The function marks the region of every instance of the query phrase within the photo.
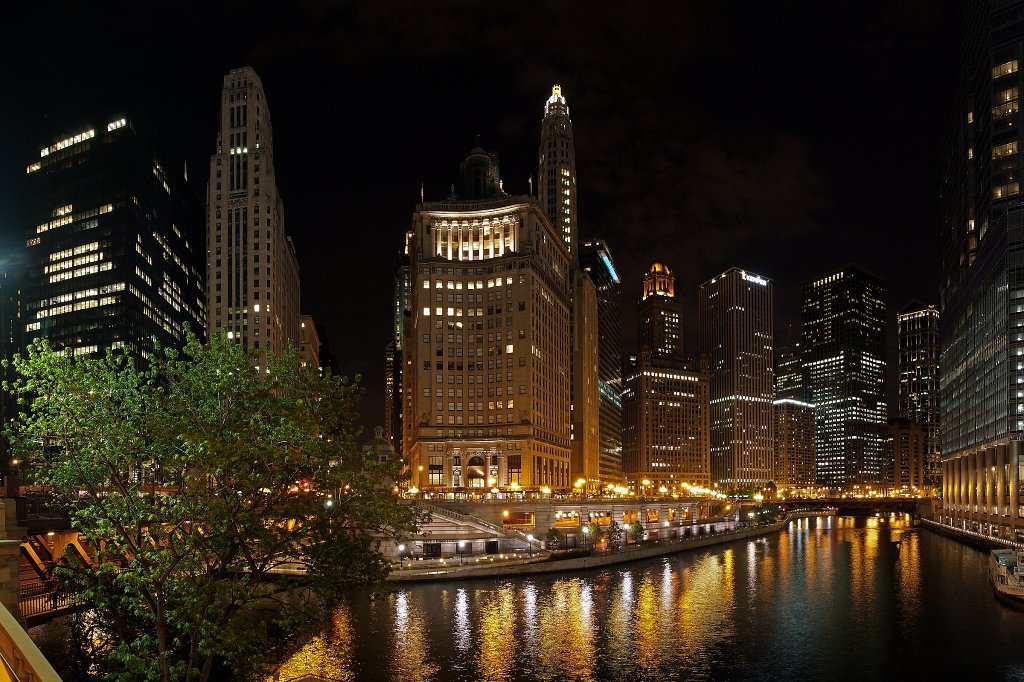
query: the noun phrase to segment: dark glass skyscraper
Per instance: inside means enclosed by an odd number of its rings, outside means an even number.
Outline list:
[[[579,255],[581,267],[595,284],[597,299],[599,422],[600,460],[600,477],[603,482],[619,482],[623,481],[622,456],[622,436],[623,416],[622,393],[622,365],[621,282],[608,246],[602,239],[591,239],[581,243]]]
[[[1024,234],[1024,206],[1020,186],[1021,117],[1019,105],[1024,55],[1024,1],[973,2],[963,7],[961,48],[954,109],[947,137],[941,184],[940,397],[942,410],[943,522],[979,533],[1024,541],[1024,521],[1021,517],[1021,439],[1024,434]]]
[[[939,441],[940,423],[939,378],[939,313],[935,306],[912,303],[897,315],[899,339],[899,416],[921,425],[924,430],[924,455],[920,467],[922,474],[916,483],[936,484],[940,478],[941,468]]]
[[[881,279],[856,265],[850,265],[810,281],[803,288],[802,339],[805,379],[810,403],[814,405],[816,416],[817,482],[831,487],[854,485],[875,485],[881,482],[887,431],[887,416],[884,391],[885,309],[885,289]]]
[[[108,348],[122,348],[138,356],[151,350],[156,340],[168,347],[182,344],[185,323],[202,339],[206,326],[202,252],[203,234],[202,207],[181,176],[163,160],[154,139],[128,118],[116,115],[98,125],[89,124],[41,149],[39,158],[27,166],[27,250],[23,320],[27,340],[44,335],[54,347],[76,354],[101,353]]]

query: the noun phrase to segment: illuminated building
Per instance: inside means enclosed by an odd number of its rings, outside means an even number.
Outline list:
[[[638,309],[640,351],[635,362],[625,372],[623,393],[623,469],[628,484],[637,494],[659,492],[662,486],[668,491],[679,490],[683,484],[706,486],[710,485],[709,379],[707,365],[703,359],[695,371],[682,357],[682,304],[675,296],[674,277],[668,267],[661,263],[654,263],[645,276],[642,296]]]
[[[938,484],[941,474],[939,379],[939,314],[935,305],[911,304],[897,315],[899,339],[899,415],[923,425],[925,433],[925,449],[928,454],[922,463],[924,480],[913,485]]]
[[[1024,217],[1020,181],[1021,122],[1019,108],[1024,52],[1024,2],[1013,1],[997,3],[978,2],[963,6],[960,63],[945,148],[940,190],[940,315],[940,377],[943,522],[964,530],[1024,542],[1021,496],[1022,439],[1024,435],[1024,343],[1024,286],[1020,283],[1024,265]]]
[[[817,479],[819,484],[835,487],[881,484],[884,459],[887,415],[884,393],[885,309],[885,290],[882,280],[857,265],[849,265],[808,282],[803,288],[802,339],[804,371],[809,401],[815,406],[816,420]]]
[[[314,369],[319,373],[321,370],[320,358],[321,344],[318,332],[312,317],[308,315],[301,315],[300,320],[299,351],[302,364],[305,367],[310,367]]]
[[[209,183],[207,191],[207,294],[210,334],[225,333],[246,348],[255,349],[261,357],[281,354],[288,344],[296,345],[300,342],[299,311],[299,273],[293,243],[285,231],[283,205],[276,183],[272,131],[266,96],[258,75],[249,67],[232,70],[224,77],[216,152],[211,156]]]
[[[501,189],[496,156],[476,147],[461,166],[462,192],[441,201],[421,203],[413,214],[410,253],[412,280],[412,306],[403,343],[403,390],[408,399],[405,406],[403,451],[409,456],[413,486],[421,490],[469,491],[570,488],[570,289],[573,275],[568,250],[537,200],[529,196],[509,196]]]
[[[538,197],[553,226],[564,241],[573,260],[577,259],[577,196],[575,154],[572,125],[567,104],[560,85],[554,85],[550,96],[545,104],[542,124],[539,157]]]
[[[897,417],[888,421],[888,451],[886,461],[887,475],[883,482],[897,492],[913,489],[922,490],[931,485],[926,476],[929,459],[927,425],[905,417]]]
[[[580,265],[594,283],[597,297],[597,341],[598,363],[597,383],[599,394],[599,420],[600,480],[606,484],[623,482],[622,445],[623,412],[622,397],[622,369],[623,365],[622,342],[621,281],[608,246],[602,239],[589,239],[580,243],[579,254]]]
[[[791,398],[779,398],[774,401],[774,426],[775,450],[774,479],[778,488],[802,488],[815,485],[816,479],[815,418],[814,405]]]
[[[804,383],[804,377],[801,345],[798,343],[793,345],[780,347],[775,351],[776,365],[775,373],[776,389],[776,399],[789,399],[807,402],[806,387]]]
[[[0,277],[0,358],[10,358],[22,348],[22,337],[25,328],[21,318],[21,293],[18,287],[18,278],[16,272],[1,272]],[[5,432],[11,420],[17,413],[17,397],[12,391],[0,390],[0,480],[5,485],[0,485],[0,496],[16,496],[17,491],[5,488],[11,472],[8,451],[9,444]],[[14,381],[16,373],[13,367],[0,365],[0,382]]]
[[[24,304],[22,319],[25,342],[45,336],[53,347],[78,355],[104,353],[108,348],[123,349],[138,358],[152,351],[156,341],[166,347],[181,347],[186,324],[202,339],[206,326],[202,263],[202,207],[182,176],[168,163],[151,134],[133,118],[117,115],[85,125],[40,150],[39,157],[27,165],[27,192],[26,267],[23,274]]]
[[[773,404],[774,397],[773,314],[772,284],[768,279],[736,268],[732,268],[701,285],[699,299],[702,353],[707,355],[710,363],[711,481],[726,489],[738,489],[762,486],[774,480],[773,463],[775,454]]]

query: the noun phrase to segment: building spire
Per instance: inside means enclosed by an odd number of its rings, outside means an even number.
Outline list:
[[[556,230],[563,238],[573,260],[577,258],[578,231],[577,226],[577,192],[574,143],[572,125],[567,104],[560,84],[554,84],[544,107],[539,155],[538,184],[538,199]]]

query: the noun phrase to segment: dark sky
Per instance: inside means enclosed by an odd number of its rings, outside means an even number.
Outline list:
[[[617,2],[259,2],[236,0],[227,2],[18,3],[5,9],[0,78],[0,230],[8,257],[25,238],[17,217],[24,168],[44,146],[81,127],[83,113],[142,105],[166,142],[184,156],[198,194],[203,195],[216,133],[221,77],[232,67],[253,65],[266,87],[274,132],[277,177],[301,265],[303,309],[325,325],[344,373],[362,375],[366,391],[363,422],[368,428],[382,420],[383,350],[389,338],[393,264],[423,183],[428,200],[444,198],[478,132],[485,147],[499,153],[506,192],[523,193],[536,169],[541,111],[553,83],[561,82],[575,126],[581,235],[605,237],[624,277],[626,351],[635,345],[633,306],[645,267],[659,259],[673,268],[685,306],[687,347],[696,350],[697,285],[734,264],[775,280],[776,340],[786,342],[788,326],[799,322],[800,288],[805,281],[845,262],[858,261],[887,279],[891,319],[910,300],[937,301],[938,160],[954,93],[955,4],[913,0],[621,3]]]

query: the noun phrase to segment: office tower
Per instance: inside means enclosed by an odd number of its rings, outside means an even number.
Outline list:
[[[294,245],[285,231],[283,204],[277,188],[274,164],[272,131],[266,95],[258,75],[249,67],[231,70],[224,78],[221,99],[220,123],[215,153],[211,156],[209,183],[207,191],[207,294],[210,334],[226,333],[229,338],[257,351],[260,358],[281,354],[288,344],[298,345],[300,341],[299,312],[299,275]]]
[[[768,279],[736,268],[732,268],[701,285],[699,301],[701,351],[710,361],[711,441],[711,481],[726,489],[760,487],[773,480],[774,441],[773,310],[772,284]]]
[[[496,156],[476,147],[461,166],[462,192],[444,200],[419,204],[413,216],[413,239],[410,250],[413,304],[403,343],[404,361],[403,390],[408,399],[404,413],[405,452],[410,462],[413,485],[419,489],[461,491],[467,489],[532,490],[570,489],[570,289],[573,283],[568,250],[534,197],[508,195],[501,189]]]
[[[912,303],[897,315],[899,342],[899,415],[922,425],[925,432],[925,447],[928,454],[922,464],[924,481],[914,485],[937,485],[941,476],[940,433],[939,373],[939,314],[936,306]]]
[[[538,197],[552,224],[568,248],[571,259],[575,262],[578,256],[577,247],[577,196],[575,154],[572,125],[567,104],[562,94],[560,85],[554,85],[544,108],[539,155]]]
[[[18,287],[16,270],[12,266],[12,271],[0,273],[0,359],[9,359],[21,349],[24,324],[21,318],[21,293]],[[9,445],[5,430],[18,411],[17,397],[14,393],[0,388],[0,480],[0,496],[17,496],[16,468],[11,463],[11,458],[8,453]],[[0,383],[13,381],[16,377],[14,367],[0,365]]]
[[[1017,490],[1021,483],[1021,439],[1024,434],[1024,339],[1018,331],[1024,324],[1024,296],[1020,273],[1024,268],[1024,218],[1020,190],[1021,121],[1019,107],[1024,51],[1024,4],[1018,0],[998,3],[980,2],[962,6],[960,53],[954,104],[945,145],[940,192],[940,246],[941,268],[940,297],[940,376],[943,521],[958,528],[1023,542],[1024,524]]]
[[[594,493],[600,491],[602,480],[600,475],[599,400],[599,363],[597,297],[596,286],[586,272],[576,269],[574,275],[574,286],[572,300],[572,333],[571,440],[572,450],[570,472],[574,488],[583,492]]]
[[[813,487],[816,481],[815,420],[814,405],[792,398],[779,398],[774,401],[775,473],[774,479],[779,490],[788,489]]]
[[[678,367],[683,361],[682,332],[682,301],[675,297],[674,276],[668,268],[661,263],[655,262],[644,276],[642,300],[638,303],[639,341],[640,347],[648,349],[652,364],[668,367]]]
[[[44,335],[53,347],[76,355],[104,353],[108,348],[122,349],[139,358],[152,351],[156,341],[166,347],[182,346],[186,324],[202,339],[206,326],[202,265],[202,207],[184,180],[160,150],[155,139],[138,120],[119,115],[85,125],[40,150],[40,157],[27,166],[26,187],[27,226],[23,321],[26,342]]]
[[[638,494],[657,493],[663,486],[668,493],[680,490],[683,484],[706,486],[710,484],[710,438],[709,379],[707,363],[703,356],[697,368],[690,367],[682,355],[682,303],[676,298],[674,276],[669,268],[657,261],[646,273],[638,309],[638,334],[640,349],[635,362],[631,362],[625,373],[623,395],[624,426],[623,435],[623,466],[628,485]]]
[[[321,343],[316,326],[312,317],[308,315],[300,315],[300,322],[299,353],[302,365],[313,369],[319,374],[321,370],[320,357]]]
[[[928,438],[927,425],[902,416],[888,420],[887,444],[888,450],[885,465],[888,475],[883,477],[883,485],[890,488],[890,492],[900,494],[919,494],[926,486],[930,487],[932,483],[926,477],[930,454],[927,448]]]
[[[776,398],[774,402],[775,464],[775,481],[779,489],[809,488],[815,484],[816,476],[815,447],[815,421],[814,406],[806,401],[801,346],[797,343],[775,349],[776,368],[775,372]]]
[[[406,320],[411,315],[412,279],[409,255],[409,242],[412,236],[410,232],[406,237],[406,245],[396,262],[394,281],[394,296],[392,312],[392,339],[388,344],[385,351],[385,397],[384,438],[397,450],[401,449],[403,437],[402,411],[403,413],[402,366],[403,339]]]
[[[884,390],[885,312],[885,289],[881,279],[856,265],[848,265],[807,283],[803,288],[802,329],[803,362],[809,401],[816,407],[817,483],[831,487],[880,484],[884,458],[887,415]]]
[[[802,356],[802,349],[799,343],[778,348],[775,353],[776,365],[775,373],[776,379],[776,399],[791,399],[801,401],[806,401],[806,388],[804,384]]]
[[[600,479],[605,485],[623,483],[622,446],[623,412],[622,397],[622,370],[623,364],[622,349],[621,282],[609,248],[603,239],[591,239],[581,242],[579,250],[580,265],[594,283],[597,297],[598,369],[597,384],[599,395],[599,421]]]

